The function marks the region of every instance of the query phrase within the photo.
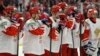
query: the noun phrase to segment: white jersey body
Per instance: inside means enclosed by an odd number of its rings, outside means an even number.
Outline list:
[[[5,30],[3,29],[9,26],[10,24],[11,26],[11,22],[6,18],[5,17],[1,17],[0,24],[0,53],[10,53],[16,55],[17,53],[17,36],[9,36],[5,34],[1,31]]]

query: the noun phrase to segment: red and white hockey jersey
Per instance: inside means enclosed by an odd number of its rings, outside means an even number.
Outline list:
[[[99,25],[100,19],[96,18],[96,23],[94,23],[88,19],[85,21],[89,24],[90,32],[89,40],[92,41],[98,40],[100,31],[100,23]],[[98,45],[93,46],[96,47]]]
[[[0,53],[10,53],[16,55],[17,53],[17,48],[16,50],[17,46],[17,34],[16,36],[17,32],[18,27],[17,29],[14,25],[14,27],[10,25],[13,24],[6,18],[8,17],[1,17],[0,24]]]
[[[67,19],[65,23],[66,26],[63,30],[63,44],[72,44],[72,39],[71,30],[73,29],[75,22],[74,18],[69,18],[71,19]]]
[[[45,26],[42,24],[40,20],[36,20],[30,19],[25,23],[24,28],[24,36],[23,43],[24,53],[28,53],[26,54],[30,53],[28,54],[32,53],[30,54],[40,55],[44,54],[44,49],[43,42],[43,38],[44,36],[42,35],[45,35],[44,30],[45,30]]]
[[[99,44],[98,40],[99,41],[100,27],[100,23],[99,25],[100,19],[96,18],[95,23],[94,23],[89,19],[86,20],[86,21],[89,25],[90,30],[89,37],[89,41],[91,42],[91,46],[96,49],[94,50],[96,51],[92,52],[87,50],[87,53],[92,54],[94,56],[96,56],[95,52],[96,54],[98,49],[97,46],[98,48],[98,42]]]
[[[45,48],[47,50],[50,51],[50,41],[52,41],[52,45],[51,45],[51,52],[53,52],[53,53],[59,53],[59,49],[60,49],[61,36],[60,36],[60,33],[57,31],[57,28],[59,23],[59,19],[56,19],[54,20],[54,18],[53,17],[50,17],[50,19],[52,23],[51,24],[52,24],[52,27],[50,27],[48,28],[47,32],[49,32],[49,34],[48,34],[49,36],[47,38],[45,38],[46,39],[44,43]],[[51,37],[51,40],[50,40]],[[56,20],[56,21],[55,21]]]

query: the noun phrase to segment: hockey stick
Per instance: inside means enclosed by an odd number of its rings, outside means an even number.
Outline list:
[[[82,22],[80,20],[80,27],[79,25],[80,34],[79,32],[80,42],[80,49],[79,47],[80,51],[80,56],[81,56],[81,40],[82,28],[82,23],[81,25]]]
[[[52,56],[52,39],[50,38],[50,56]],[[50,0],[48,0],[48,9],[50,7]],[[52,22],[50,26],[50,30],[52,30]],[[53,34],[51,33],[51,34]],[[50,37],[50,36],[49,36]]]
[[[18,27],[17,39],[17,56],[19,55],[19,37],[20,33],[19,35],[20,31],[20,27]]]
[[[52,56],[52,39],[50,37],[50,56]],[[52,32],[52,22],[50,28]],[[52,33],[51,32],[51,34],[52,34]]]
[[[61,29],[61,37],[60,48],[60,54],[59,52],[60,56],[62,56],[62,47],[63,35],[63,29]]]
[[[73,33],[73,29],[71,29],[72,41],[73,45],[72,43],[73,47],[74,49],[74,38]],[[75,51],[71,50],[72,51],[72,55],[74,56],[74,52]]]

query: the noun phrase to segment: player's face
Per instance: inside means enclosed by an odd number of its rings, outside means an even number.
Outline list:
[[[36,14],[32,14],[32,18],[35,18],[36,16]]]
[[[33,13],[32,15],[32,19],[33,17],[34,19],[38,17],[39,17],[40,11],[39,9],[37,13]]]
[[[88,12],[87,15],[88,19],[89,18],[93,15],[92,14]]]
[[[39,19],[39,14],[38,13],[36,14],[32,14],[32,18],[36,20],[37,19]]]
[[[57,17],[59,17],[59,12],[55,13],[52,13],[52,16]]]

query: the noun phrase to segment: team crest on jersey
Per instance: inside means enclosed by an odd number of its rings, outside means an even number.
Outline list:
[[[94,32],[96,36],[97,37],[98,37],[100,33],[100,29],[98,28],[96,28]]]
[[[29,28],[29,26],[33,26],[34,25],[35,27],[36,23],[32,22],[33,23],[29,23],[28,26]]]
[[[0,25],[1,29],[2,28],[6,27],[4,26],[7,25],[7,22],[2,22]]]

